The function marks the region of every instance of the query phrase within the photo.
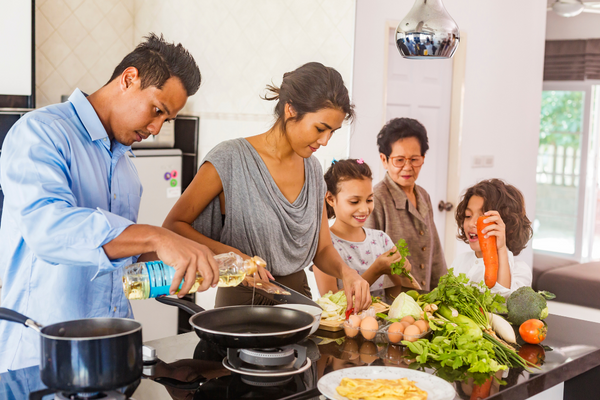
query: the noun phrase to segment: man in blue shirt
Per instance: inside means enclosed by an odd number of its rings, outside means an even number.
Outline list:
[[[192,56],[181,46],[166,42],[152,33],[117,66],[108,83],[88,97],[77,88],[67,102],[32,111],[20,119],[7,134],[0,157],[0,182],[5,196],[0,229],[0,275],[3,281],[2,306],[15,310],[45,325],[75,319],[98,317],[133,317],[130,305],[122,290],[122,267],[135,262],[140,254],[153,252],[176,270],[172,291],[186,278],[179,296],[188,293],[198,271],[205,279],[199,290],[204,290],[218,283],[218,268],[208,248],[160,227],[136,224],[142,189],[135,167],[126,155],[132,143],[157,134],[163,123],[173,120],[191,95],[198,90],[201,78],[199,69]],[[0,321],[0,372],[40,364],[40,336],[34,331],[16,323]]]

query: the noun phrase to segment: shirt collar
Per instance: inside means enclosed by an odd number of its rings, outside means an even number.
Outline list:
[[[391,193],[396,209],[401,210],[407,209],[418,218],[424,220],[429,211],[429,207],[417,190],[418,185],[415,185],[415,190],[417,201],[417,206],[416,208],[410,205],[406,194],[398,184],[394,182],[387,172],[386,173],[383,180]]]
[[[383,179],[384,182],[391,194],[396,208],[400,210],[405,209],[408,199],[404,191],[400,188],[396,182],[394,182],[387,171]]]
[[[87,99],[85,94],[77,88],[68,99],[73,105],[78,116],[93,141],[109,137],[97,114],[91,104]]]

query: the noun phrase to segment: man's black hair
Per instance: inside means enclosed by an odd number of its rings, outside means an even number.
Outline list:
[[[160,39],[155,33],[150,33],[148,36],[144,37],[145,41],[141,43],[130,53],[129,52],[115,69],[109,81],[110,82],[121,75],[126,68],[131,67],[135,67],[138,71],[141,81],[141,88],[144,89],[151,86],[161,89],[167,80],[173,76],[178,78],[184,86],[188,96],[190,96],[196,93],[201,83],[201,75],[197,64],[192,56],[180,43],[176,45],[165,41],[161,33]]]

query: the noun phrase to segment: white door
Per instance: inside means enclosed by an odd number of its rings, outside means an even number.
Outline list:
[[[428,134],[429,147],[417,183],[429,193],[433,207],[435,222],[442,245],[444,246],[445,225],[446,211],[438,211],[438,203],[442,201],[446,202],[448,154],[449,142],[452,75],[452,60],[407,60],[400,55],[395,45],[395,29],[389,29],[385,122],[395,118],[406,117],[418,120],[425,126]],[[384,176],[382,170],[380,176]]]

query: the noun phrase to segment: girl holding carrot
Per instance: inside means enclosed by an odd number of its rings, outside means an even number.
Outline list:
[[[532,235],[531,222],[526,215],[523,195],[518,189],[498,179],[491,179],[479,182],[467,190],[456,210],[456,220],[458,227],[458,238],[469,244],[473,251],[459,255],[454,261],[451,267],[456,275],[463,273],[473,282],[485,281],[491,292],[507,297],[519,287],[532,285],[532,270],[526,263],[514,259],[526,246]],[[477,227],[479,217],[483,217],[480,223],[480,231]]]

